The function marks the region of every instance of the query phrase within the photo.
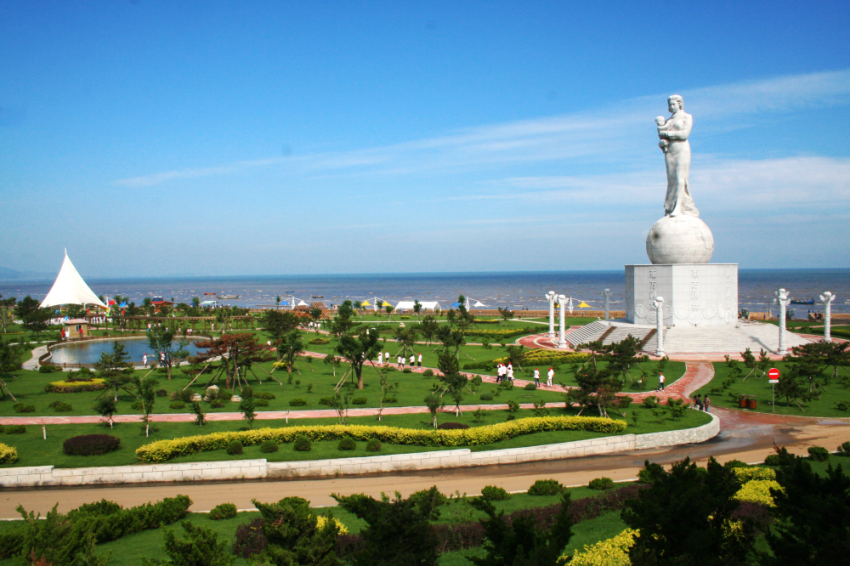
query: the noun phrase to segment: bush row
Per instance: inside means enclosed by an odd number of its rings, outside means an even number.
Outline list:
[[[105,454],[119,449],[120,445],[120,438],[104,434],[92,434],[73,437],[64,441],[63,446],[63,452],[67,455],[76,455],[85,456]]]
[[[45,392],[70,392],[93,391],[105,389],[106,385],[103,379],[95,378],[90,380],[60,381],[49,383],[45,388]]]
[[[163,462],[175,457],[226,448],[229,443],[235,440],[246,446],[260,444],[268,439],[278,443],[291,443],[299,436],[304,436],[314,441],[337,440],[349,436],[358,441],[368,441],[375,438],[382,442],[401,445],[434,446],[468,446],[489,444],[523,435],[548,431],[580,430],[616,434],[624,432],[627,426],[624,421],[595,417],[532,417],[475,428],[450,430],[411,429],[383,426],[344,425],[294,426],[283,428],[267,428],[236,432],[223,432],[157,441],[136,449],[136,457],[143,462]]]
[[[539,330],[527,327],[522,328],[488,329],[472,329],[468,330],[463,334],[467,337],[476,337],[485,338],[492,341],[497,341],[522,335],[534,334]]]

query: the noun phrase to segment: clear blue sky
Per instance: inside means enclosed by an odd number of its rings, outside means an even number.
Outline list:
[[[649,227],[662,215],[666,180],[653,119],[666,113],[666,96],[679,92],[693,117],[691,191],[717,242],[713,262],[738,262],[743,267],[847,267],[850,263],[850,2],[307,2],[1,1],[0,19],[0,267],[57,272],[65,247],[80,272],[88,277],[452,271],[618,269],[627,263],[646,263],[644,240]]]

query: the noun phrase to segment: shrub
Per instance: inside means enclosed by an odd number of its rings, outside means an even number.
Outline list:
[[[5,444],[0,443],[0,464],[8,464],[15,463],[18,459],[18,453],[16,447],[11,447]]]
[[[17,403],[13,405],[13,410],[17,413],[31,413],[35,411],[35,406],[31,405],[27,405],[22,403]]]
[[[260,447],[260,451],[264,453],[269,453],[278,452],[279,448],[278,444],[272,440],[267,440],[262,443]]]
[[[7,434],[23,434],[27,431],[24,425],[6,425],[4,428],[4,432]]]
[[[412,369],[409,367],[405,367],[402,371],[402,373],[408,374],[412,373]]]
[[[383,403],[397,403],[398,399],[394,396],[387,396],[383,398]]]
[[[351,451],[356,449],[356,442],[350,436],[346,436],[339,440],[337,448],[344,451]]]
[[[744,462],[739,460],[730,460],[724,464],[724,467],[728,469],[745,468],[749,468],[750,466]]]
[[[225,405],[225,401],[220,399],[215,399],[210,402],[210,407],[213,408],[223,408]]]
[[[144,405],[143,401],[139,400],[140,401],[136,401],[131,404],[131,408],[134,410],[142,410],[144,406]]]
[[[352,405],[366,405],[368,401],[366,397],[356,397],[351,400]]]
[[[837,409],[842,411],[846,411],[850,408],[850,404],[846,401],[842,401],[837,403]]]
[[[52,365],[40,365],[38,371],[40,373],[44,374],[48,373],[52,373],[54,371]]]
[[[301,435],[296,438],[294,442],[294,450],[304,452],[310,451],[312,446],[312,441],[306,436]]]
[[[829,451],[823,447],[816,446],[808,448],[808,452],[811,459],[819,462],[828,460],[829,456]]]
[[[55,401],[48,405],[57,412],[68,412],[72,410],[72,406],[70,404],[59,401]]]
[[[484,393],[479,396],[480,400],[491,401],[493,400],[493,395],[488,393]]]
[[[180,399],[180,397],[179,392],[175,391],[172,391],[168,396],[170,401],[176,401]]]
[[[83,435],[70,438],[64,441],[63,446],[63,452],[67,455],[74,455],[85,456],[105,454],[120,449],[120,438],[103,434],[92,434],[90,435]]]
[[[551,495],[557,495],[562,493],[566,488],[559,481],[552,479],[548,479],[535,481],[529,489],[527,494],[536,496]]]
[[[223,520],[232,518],[237,515],[237,509],[234,503],[222,503],[213,508],[209,513],[209,519],[214,520]]]
[[[179,401],[175,401],[170,404],[170,408],[173,409],[177,410],[185,408],[186,404],[186,403],[181,400],[177,400]]]
[[[168,395],[168,391],[164,389],[161,389],[156,391],[156,396],[159,397],[165,397]]]
[[[485,499],[492,501],[498,501],[510,499],[511,495],[503,488],[495,486],[488,486],[483,487],[481,496]]]
[[[615,537],[598,542],[592,545],[585,545],[581,551],[576,552],[571,561],[569,561],[570,566],[628,566],[632,564],[629,554],[629,550],[635,543],[635,538],[640,532],[636,530],[628,528]],[[570,559],[568,555],[563,555],[557,563],[565,562]]]
[[[850,456],[850,441],[843,443],[839,445],[837,450],[839,455],[844,456]]]
[[[650,484],[654,483],[654,478],[653,474],[649,468],[643,467],[638,473],[638,481],[641,483]]]
[[[324,345],[329,344],[330,340],[329,339],[321,338],[315,338],[308,341],[309,344]]]
[[[733,497],[733,499],[752,503],[756,503],[770,507],[776,506],[770,492],[771,489],[784,491],[778,482],[774,480],[752,480],[746,482],[741,488]]]
[[[642,404],[644,407],[652,409],[652,408],[656,408],[659,406],[659,402],[658,397],[654,396],[648,396],[643,399]]]
[[[615,396],[615,406],[621,409],[628,409],[634,401],[630,396],[626,395],[622,396]]]
[[[178,395],[179,400],[185,403],[189,403],[192,402],[192,398],[195,394],[195,392],[189,389],[184,389],[179,392]]]
[[[289,406],[305,406],[307,403],[305,399],[301,398],[294,398],[289,400]]]
[[[231,440],[227,445],[226,450],[227,454],[232,455],[238,455],[243,454],[243,447],[242,443],[237,440]]]
[[[64,381],[50,382],[45,388],[45,392],[71,392],[92,391],[105,389],[106,385],[103,379],[88,379],[70,378]]]
[[[614,488],[614,483],[612,479],[607,477],[601,477],[591,480],[587,486],[591,489],[603,491]]]
[[[463,423],[449,422],[445,422],[438,425],[438,429],[445,430],[453,430],[470,429],[469,425]]]
[[[260,553],[268,547],[268,541],[264,533],[265,520],[261,517],[247,523],[243,523],[237,527],[233,548],[234,554],[244,558],[248,558]]]
[[[265,407],[269,406],[269,401],[265,399],[262,399],[258,398],[254,400],[254,406],[257,407]]]
[[[749,481],[758,480],[776,480],[776,473],[772,468],[754,467],[738,468],[734,468],[733,471],[737,479],[743,484]]]
[[[386,426],[344,425],[301,425],[234,432],[220,432],[152,442],[137,449],[135,454],[142,462],[163,462],[175,457],[206,451],[224,449],[230,440],[239,440],[246,445],[259,444],[268,439],[281,443],[289,443],[299,436],[307,436],[313,440],[337,440],[348,435],[356,440],[366,442],[374,437],[385,443],[422,446],[471,446],[484,445],[532,433],[550,431],[581,430],[614,434],[624,433],[626,426],[625,421],[596,417],[532,417],[462,430],[409,429]]]
[[[253,394],[254,398],[259,399],[269,400],[273,400],[277,398],[276,397],[273,393],[261,391],[255,391]]]
[[[434,374],[433,370],[429,369],[426,369],[423,373],[422,375],[425,377],[430,377],[434,375]]]
[[[779,455],[775,454],[770,454],[772,455],[768,455],[765,459],[765,465],[772,466],[779,466],[780,464],[780,460]]]
[[[318,403],[321,405],[332,406],[334,402],[334,397],[323,397],[319,399]]]
[[[367,443],[366,448],[366,452],[377,452],[381,451],[382,447],[381,443],[378,439],[374,438]]]
[[[524,386],[524,389],[529,391],[533,391],[537,390],[537,385],[533,383],[529,383]]]

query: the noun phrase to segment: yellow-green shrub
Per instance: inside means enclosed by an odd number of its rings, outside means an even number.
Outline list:
[[[534,349],[523,354],[522,358],[523,362],[530,365],[539,364],[559,364],[578,362],[583,362],[590,358],[590,354],[581,352],[561,352],[539,349]],[[493,360],[494,364],[502,363],[506,364],[510,361],[510,357],[504,357]]]
[[[323,530],[328,522],[328,517],[322,515],[318,515],[317,518],[317,526],[316,524],[318,530]],[[346,526],[337,519],[335,517],[333,520],[337,527],[340,534],[348,534],[349,532]]]
[[[11,447],[5,444],[0,443],[0,464],[8,464],[16,462],[18,459],[18,453],[16,447]]]
[[[745,483],[742,487],[732,498],[742,501],[756,503],[772,507],[776,505],[770,493],[770,489],[782,490],[780,484],[774,480],[752,480]]]
[[[776,480],[776,471],[770,468],[750,467],[748,468],[733,468],[733,471],[740,482],[745,483],[754,480]]]
[[[107,388],[103,379],[95,378],[90,380],[78,381],[62,381],[52,382],[45,386],[45,392],[70,392],[93,391]]]
[[[570,562],[568,554],[561,556],[558,562],[572,566],[630,566],[629,549],[634,545],[635,539],[639,531],[632,529],[626,529],[615,537],[590,545],[585,545],[583,550],[576,553]]]
[[[338,440],[348,435],[355,440],[367,442],[375,438],[383,443],[424,446],[450,446],[457,447],[489,444],[527,434],[550,431],[578,430],[617,434],[626,431],[625,421],[596,417],[531,417],[490,425],[466,429],[411,429],[383,426],[343,425],[293,426],[282,428],[267,428],[235,432],[223,432],[157,441],[136,449],[136,457],[145,462],[163,462],[175,457],[225,448],[230,441],[237,440],[244,446],[260,444],[268,439],[280,444],[292,442],[299,436],[303,435],[314,441]]]

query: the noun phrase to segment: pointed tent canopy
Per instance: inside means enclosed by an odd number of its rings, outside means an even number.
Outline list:
[[[310,306],[303,300],[302,300],[295,306]]]
[[[65,251],[65,257],[57,277],[50,291],[40,306],[44,308],[63,305],[74,304],[84,305],[89,304],[107,308],[105,304],[94,294],[79,274]]]
[[[381,306],[383,307],[392,306],[391,304],[386,301],[384,301]]]
[[[360,306],[363,307],[371,307],[372,305],[366,300],[367,301],[363,301]]]
[[[591,308],[591,306],[585,302],[583,300],[578,306],[578,308]]]
[[[480,308],[488,306],[484,304],[479,301],[477,301],[472,305],[474,309],[475,308]]]

